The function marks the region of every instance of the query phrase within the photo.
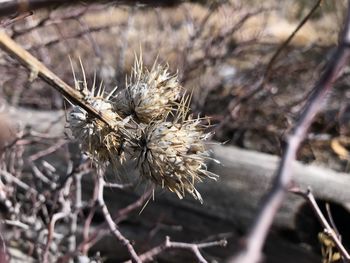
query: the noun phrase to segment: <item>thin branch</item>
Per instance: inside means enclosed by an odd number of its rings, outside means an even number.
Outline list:
[[[305,198],[308,202],[314,211],[319,221],[323,227],[325,232],[333,241],[346,262],[350,262],[350,256],[349,254],[341,242],[338,235],[334,229],[330,225],[320,209],[310,188],[305,192],[302,191],[298,188],[294,189],[291,189],[290,191]]]
[[[330,206],[331,205],[327,202],[325,206],[326,208],[328,219],[330,224],[332,228],[336,233],[336,234],[339,238],[341,242],[341,236],[336,225],[333,217],[331,211]]]
[[[98,174],[97,182],[98,186],[98,197],[97,202],[101,209],[104,216],[105,220],[108,225],[110,230],[115,237],[126,247],[131,257],[132,261],[138,263],[142,263],[130,241],[125,237],[122,234],[119,230],[118,226],[117,226],[109,212],[104,200],[103,195],[104,191],[105,183],[103,176],[103,175],[99,169]]]
[[[73,103],[81,107],[88,112],[88,113],[102,121],[113,129],[113,120],[112,120],[102,112],[98,111],[88,103],[84,100],[84,96],[77,90],[71,87],[50,70],[33,56],[25,50],[9,37],[5,32],[0,30],[0,46],[3,50],[16,59],[24,66],[30,70],[32,76],[38,76],[59,92],[69,100]]]
[[[75,194],[74,205],[72,213],[70,215],[71,224],[70,229],[70,235],[68,239],[68,245],[69,251],[75,251],[77,246],[77,242],[76,238],[78,223],[78,216],[83,206],[82,199],[82,192],[81,181],[83,174],[84,176],[84,171],[79,173],[75,173],[74,176],[75,190]]]
[[[77,39],[81,38],[83,36],[87,36],[85,35],[111,29],[115,27],[121,27],[123,26],[119,23],[110,23],[110,24],[97,27],[89,28],[82,29],[81,31],[75,32],[71,35],[65,36],[61,36],[50,40],[46,42],[39,45],[32,46],[30,49],[31,51],[35,51],[45,47],[47,48],[57,44],[62,43],[62,40]]]
[[[54,6],[64,5],[81,4],[82,0],[20,0],[22,1],[14,0],[2,0],[0,10],[0,16],[6,16],[10,15],[14,13],[22,13],[30,11],[41,8],[46,8]],[[134,5],[141,4],[151,6],[167,6],[167,7],[176,5],[181,4],[184,0],[109,0],[111,1],[105,0],[84,0],[83,2],[86,4],[102,3],[106,3],[108,2],[118,4]],[[187,0],[187,2],[199,2],[203,3],[203,0]]]
[[[314,117],[320,110],[326,96],[332,87],[340,72],[348,60],[350,53],[350,2],[349,0],[346,20],[344,23],[345,27],[343,32],[341,41],[336,51],[330,60],[326,69],[318,82],[315,86],[311,94],[294,127],[289,134],[281,161],[280,161],[276,176],[272,188],[265,198],[260,210],[246,238],[245,246],[241,252],[229,261],[231,262],[248,263],[260,262],[261,257],[261,252],[267,235],[274,218],[286,194],[287,189],[292,179],[292,164],[296,157],[296,153],[310,126]]]
[[[28,157],[28,161],[31,162],[33,162],[40,158],[44,157],[50,154],[51,154],[59,149],[68,142],[65,140],[59,140],[58,142],[49,147],[44,150],[42,150]]]
[[[115,216],[114,215],[114,219],[116,222],[120,222],[128,216],[131,212],[144,205],[150,199],[152,194],[153,194],[155,189],[154,187],[150,187],[146,192],[141,195],[139,199],[125,207],[119,210]]]
[[[53,237],[55,225],[57,221],[69,215],[68,213],[64,212],[61,212],[54,214],[48,226],[48,234],[47,241],[43,254],[43,262],[45,263],[49,262],[48,259],[49,254],[49,250]]]
[[[61,207],[60,211],[56,213],[53,214],[47,227],[48,228],[48,232],[47,239],[43,254],[42,262],[45,263],[49,262],[49,254],[51,243],[53,239],[55,231],[55,225],[57,221],[70,216],[71,212],[71,202],[68,198],[71,189],[72,177],[71,179],[66,181],[65,186],[61,189],[59,191],[59,200]]]
[[[107,226],[107,222],[105,222],[95,228],[95,231],[89,235],[88,229],[90,225],[90,221],[84,225],[84,238],[82,242],[78,246],[80,250],[84,253],[94,244],[99,241],[102,237],[106,235],[105,229]],[[125,219],[130,213],[138,208],[143,206],[150,197],[154,190],[152,186],[151,188],[139,197],[136,201],[125,207],[119,210],[113,218],[115,224],[117,224]],[[95,212],[95,207],[92,208],[88,217],[92,217]],[[108,187],[108,183],[105,181],[105,187]],[[89,220],[87,218],[86,222]]]
[[[39,194],[37,190],[33,188],[15,176],[8,172],[2,169],[0,169],[0,175],[4,177],[7,181],[15,184],[20,188],[31,193],[32,194],[37,195]]]
[[[130,188],[135,185],[134,184],[134,183],[121,184],[117,183],[106,182],[105,185],[105,187],[112,188],[121,189],[125,189]]]
[[[31,11],[29,12],[25,12],[22,14],[18,15],[2,20],[0,20],[0,26],[5,27],[9,26],[23,19],[32,15],[33,15],[33,12]]]
[[[247,86],[248,91],[243,95],[238,98],[237,100],[233,100],[229,105],[229,111],[232,113],[237,106],[247,101],[255,95],[260,91],[263,90],[266,85],[270,79],[272,73],[272,69],[277,59],[280,55],[293,39],[295,36],[311,17],[316,11],[321,4],[322,0],[318,0],[315,4],[293,31],[286,40],[282,42],[278,48],[274,53],[267,64],[266,68],[264,70],[263,76],[256,80],[253,85],[249,85],[249,90]],[[224,125],[226,125],[232,118],[232,114],[228,114],[220,123],[216,128],[217,132],[218,131],[222,130]]]
[[[142,261],[142,262],[146,262],[153,261],[160,254],[166,250],[171,248],[184,249],[191,251],[201,263],[207,263],[207,260],[205,260],[200,251],[200,249],[217,246],[223,246],[223,247],[227,245],[227,243],[226,239],[218,240],[219,241],[208,242],[195,244],[178,242],[170,241],[170,239],[167,235],[165,242],[162,244],[146,252],[139,256]],[[125,262],[130,263],[130,261]]]
[[[298,25],[285,41],[281,44],[277,50],[273,55],[268,64],[265,71],[264,76],[263,86],[266,84],[269,79],[271,75],[271,70],[275,62],[284,49],[287,47],[292,40],[296,34],[305,24],[315,12],[319,7],[321,4],[322,0],[318,0],[315,4],[307,14]]]

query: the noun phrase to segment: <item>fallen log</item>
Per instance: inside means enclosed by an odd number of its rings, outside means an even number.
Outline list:
[[[224,258],[232,253],[239,239],[255,215],[262,197],[269,189],[279,158],[276,156],[213,143],[210,147],[212,152],[212,157],[220,161],[220,165],[214,162],[207,163],[209,170],[219,175],[218,181],[208,181],[198,184],[198,189],[204,200],[203,206],[189,197],[179,201],[175,195],[164,191],[158,191],[155,200],[148,205],[141,215],[134,214],[126,225],[121,224],[121,229],[138,244],[144,244],[150,232],[157,222],[165,226],[148,245],[161,243],[164,236],[168,234],[178,240],[187,241],[200,240],[219,233],[226,233],[229,237],[230,244],[229,249],[211,249],[213,257]],[[318,256],[304,247],[299,246],[298,242],[303,242],[299,237],[299,231],[301,236],[308,230],[300,229],[300,212],[305,202],[301,197],[289,193],[275,220],[274,227],[265,251],[269,262],[294,262],[302,258],[310,262],[317,262]],[[316,198],[346,207],[350,205],[350,178],[347,174],[339,173],[329,169],[313,165],[306,165],[299,162],[294,162],[293,168],[295,184],[299,185],[301,189],[311,188]],[[6,113],[9,119],[24,126],[29,126],[37,132],[44,132],[53,136],[63,136],[65,123],[63,111],[51,111],[47,112],[8,107]],[[137,191],[113,190],[106,191],[106,201],[111,211],[116,211],[137,199]],[[105,250],[107,254],[116,251],[111,248],[117,244],[107,237],[103,242],[98,244],[95,249]],[[132,162],[120,170],[130,177],[137,177],[137,173]],[[298,238],[292,242],[281,233],[292,233]],[[84,182],[84,188],[91,189],[91,180],[88,176]],[[174,231],[175,226],[179,226],[182,230]],[[147,247],[137,247],[140,251],[145,250]],[[313,214],[307,215],[313,219]],[[281,255],[283,250],[286,256]],[[313,232],[309,234],[318,235]]]

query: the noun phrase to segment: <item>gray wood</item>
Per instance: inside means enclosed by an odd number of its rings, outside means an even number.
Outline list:
[[[231,241],[229,250],[218,249],[220,256],[227,255],[237,247],[237,241],[255,216],[263,195],[267,192],[271,184],[279,157],[267,154],[246,150],[231,146],[225,146],[213,142],[210,146],[213,158],[219,160],[220,164],[213,162],[208,163],[209,170],[221,176],[217,181],[209,180],[197,185],[204,200],[203,205],[189,197],[179,201],[176,196],[163,190],[158,190],[155,201],[150,203],[141,216],[135,213],[131,220],[135,225],[121,226],[128,236],[136,240],[144,240],[154,224],[161,217],[162,223],[169,226],[174,225],[182,225],[182,231],[159,231],[150,244],[160,243],[165,234],[169,234],[179,240],[189,241],[198,240],[207,236],[230,231]],[[296,161],[293,166],[295,183],[303,189],[310,187],[317,198],[348,206],[350,202],[350,178],[347,174],[339,173],[329,169],[313,165],[305,165]],[[278,229],[298,230],[295,222],[299,207],[305,202],[302,198],[289,193],[287,198],[277,215],[274,226],[277,234],[272,234],[266,248],[269,262],[278,262],[281,258],[281,252],[285,250],[286,256],[282,262],[292,262],[298,258],[303,257],[311,262],[316,262],[317,257],[313,253],[295,244],[290,243],[278,235]],[[34,131],[45,132],[53,136],[63,136],[65,123],[63,111],[47,112],[13,108],[7,107],[6,113],[13,122],[31,126]],[[133,202],[142,191],[141,186],[139,190],[123,191],[114,189],[106,192],[106,200],[111,211],[116,211],[127,204]],[[130,177],[138,177],[133,164],[129,163],[120,170]],[[107,249],[107,252],[113,252],[111,241],[115,245],[113,239],[106,238],[100,245],[99,249]],[[87,177],[84,185],[84,189],[91,189],[91,179]],[[55,123],[49,130],[50,123]],[[293,251],[289,256],[287,251]]]

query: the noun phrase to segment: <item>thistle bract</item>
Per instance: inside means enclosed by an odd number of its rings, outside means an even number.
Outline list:
[[[197,199],[202,202],[201,194],[195,189],[195,183],[202,180],[203,178],[208,177],[215,179],[217,176],[207,171],[205,162],[209,155],[205,149],[204,140],[208,139],[208,134],[204,133],[199,119],[190,119],[185,121],[176,123],[170,122],[164,122],[160,121],[152,123],[145,129],[143,137],[141,150],[137,158],[142,178],[151,180],[156,184],[166,188],[177,194],[179,198],[183,198],[186,192],[188,192]]]
[[[182,87],[179,83],[176,75],[170,75],[168,72],[168,68],[158,65],[154,65],[150,71],[144,69],[141,59],[140,61],[136,60],[131,78],[124,90],[118,93],[115,99],[115,109],[125,116],[132,115],[139,121],[144,123],[148,123],[152,121],[164,119],[176,104],[176,100],[180,97]]]
[[[123,136],[121,130],[119,133],[116,129],[121,129],[121,122],[119,120],[119,115],[112,111],[112,106],[109,102],[102,98],[91,98],[90,101],[91,105],[97,110],[102,112],[109,117],[110,120],[114,120],[114,130],[98,119],[89,115],[85,110],[78,106],[74,106],[73,109],[69,115],[69,122],[72,135],[80,142],[82,150],[92,157],[92,158],[101,163],[107,162],[114,158],[117,158],[122,142]]]

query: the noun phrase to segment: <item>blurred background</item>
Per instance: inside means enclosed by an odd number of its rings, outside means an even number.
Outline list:
[[[11,14],[7,17],[0,18],[0,24],[13,39],[41,61],[67,83],[75,85],[70,62],[71,57],[77,78],[83,78],[79,63],[81,57],[88,81],[92,85],[95,73],[99,84],[102,80],[108,92],[117,86],[121,89],[125,88],[126,78],[130,74],[135,56],[141,53],[145,65],[150,68],[156,60],[160,63],[169,65],[170,71],[179,75],[180,82],[192,96],[191,107],[195,115],[210,117],[214,141],[241,148],[276,155],[281,155],[284,134],[289,131],[336,46],[346,8],[346,1],[322,1],[316,10],[271,65],[268,76],[266,76],[266,68],[274,54],[318,1],[279,1],[275,0],[259,1],[224,0],[220,1],[204,1],[200,3],[184,3],[170,7],[157,7],[118,5],[112,2],[104,4],[81,4],[73,6],[53,7],[18,16]],[[349,67],[346,67],[329,96],[328,102],[313,124],[298,154],[298,160],[305,163],[326,166],[340,172],[349,172],[350,122],[350,112]],[[68,106],[61,95],[42,81],[22,68],[17,61],[0,51],[0,92],[1,104],[26,110],[54,111],[66,110]],[[0,140],[8,142],[8,137],[20,138],[23,144],[15,144],[5,152],[2,161],[5,168],[20,178],[24,177],[27,183],[40,189],[45,188],[45,183],[39,186],[33,181],[33,166],[26,171],[24,156],[31,157],[33,161],[42,158],[32,155],[49,147],[57,156],[44,160],[51,164],[36,164],[39,171],[48,173],[57,159],[69,160],[72,156],[67,153],[67,142],[61,137],[34,139],[32,133],[23,141],[26,130],[22,130],[21,136],[12,134],[4,128]],[[14,202],[27,198],[16,187],[5,195]],[[211,254],[212,262],[219,262],[230,253],[222,249]],[[2,124],[15,122],[4,111],[0,118]],[[17,207],[27,215],[31,213],[31,204]],[[158,262],[182,262],[168,256]],[[53,169],[66,172],[66,168],[58,162]],[[48,179],[59,182],[59,176],[52,172]],[[21,234],[13,233],[9,240],[17,240]],[[34,151],[23,146],[37,144]],[[27,245],[26,249],[34,251],[35,244]],[[40,219],[47,225],[46,215],[42,214]],[[136,196],[124,198],[130,201]],[[319,251],[312,255],[318,258]],[[51,199],[50,195],[46,192],[46,198]],[[177,227],[175,221],[172,232]]]
[[[142,53],[145,64],[150,68],[158,57],[159,63],[168,64],[172,73],[177,73],[182,84],[192,95],[192,109],[197,114],[210,116],[216,132],[214,140],[269,153],[280,154],[281,137],[291,125],[337,43],[345,7],[344,1],[323,1],[314,13],[272,65],[271,73],[263,88],[256,85],[264,73],[268,62],[281,44],[294,30],[316,2],[304,1],[291,1],[283,2],[270,0],[263,3],[252,1],[209,1],[205,4],[192,4],[186,3],[170,8],[151,8],[110,4],[98,5],[86,5],[38,11],[14,23],[6,17],[2,23],[11,36],[68,83],[73,84],[72,70],[69,63],[69,56],[75,63],[81,58],[91,85],[95,71],[98,78],[110,90],[117,86],[121,89],[125,87],[125,78],[130,72],[135,55]],[[343,163],[335,160],[329,143],[332,138],[348,134],[348,110],[347,100],[350,95],[344,87],[347,83],[347,73],[344,73],[333,92],[327,107],[318,118],[300,154],[302,161],[326,163],[336,169],[344,169]],[[63,97],[36,78],[32,82],[26,72],[18,69],[16,62],[1,54],[1,97],[11,104],[39,109],[63,109]],[[75,69],[81,79],[80,66],[76,63]]]

